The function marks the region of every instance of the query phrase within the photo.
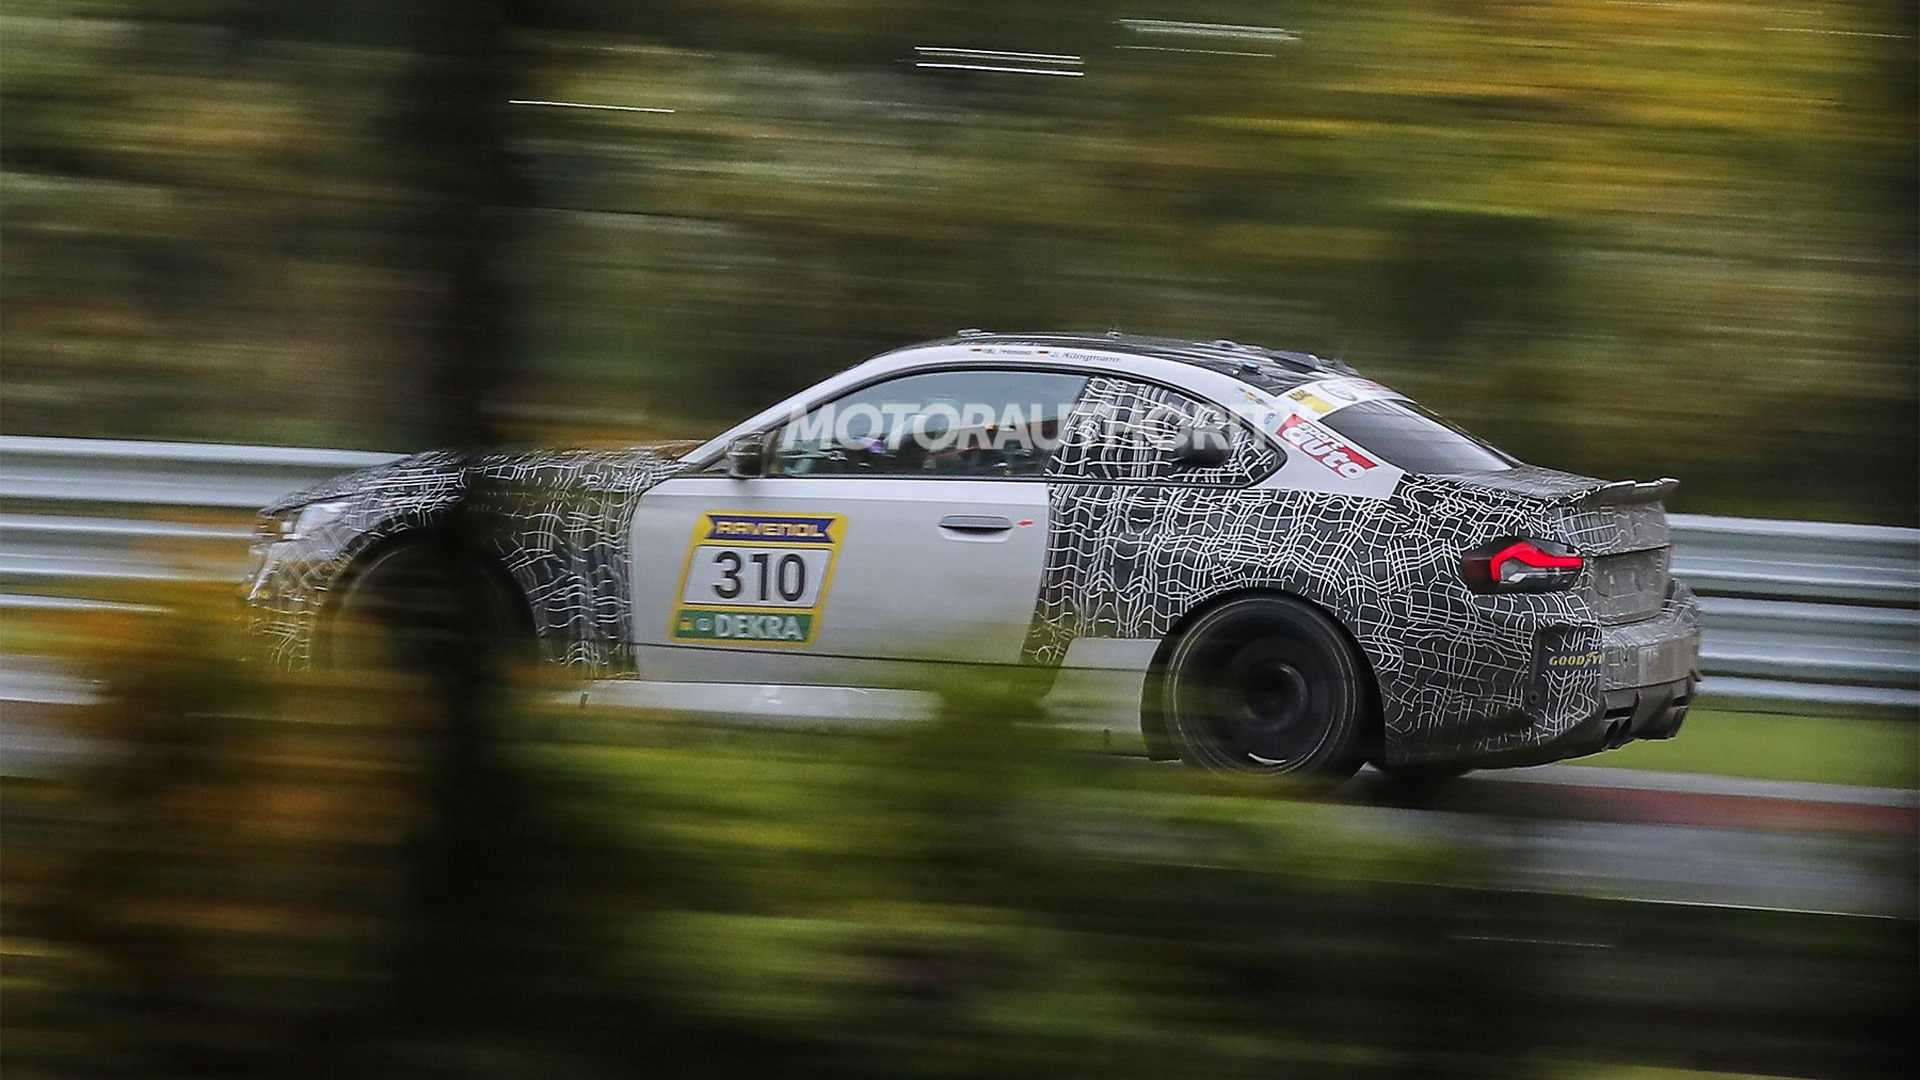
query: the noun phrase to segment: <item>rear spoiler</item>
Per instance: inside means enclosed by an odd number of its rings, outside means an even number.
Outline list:
[[[1645,503],[1662,500],[1680,484],[1674,477],[1649,481],[1620,481],[1607,484],[1573,500],[1573,505],[1611,505]]]

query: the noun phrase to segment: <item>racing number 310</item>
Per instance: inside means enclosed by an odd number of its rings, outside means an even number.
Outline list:
[[[814,641],[846,522],[839,514],[772,514],[718,510],[705,512],[696,526],[668,631],[671,641],[697,645],[809,645]]]
[[[699,544],[692,553],[680,603],[686,605],[765,609],[810,609],[818,604],[835,553],[824,545],[812,548],[719,544]]]
[[[770,588],[776,591],[779,598],[789,603],[799,601],[807,592],[807,561],[797,553],[779,554],[776,561],[775,553],[757,551],[744,559],[738,550],[722,550],[716,554],[714,563],[722,578],[712,586],[714,594],[721,599],[730,601],[740,598],[748,583],[741,573],[749,561],[755,567],[748,575],[757,579],[757,600],[763,603],[772,599]]]

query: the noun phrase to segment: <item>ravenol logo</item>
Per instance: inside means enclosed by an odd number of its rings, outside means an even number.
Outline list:
[[[770,515],[709,512],[706,517],[709,528],[704,539],[709,542],[768,543],[783,545],[830,545],[836,542],[831,529],[840,519],[835,516],[776,516]]]

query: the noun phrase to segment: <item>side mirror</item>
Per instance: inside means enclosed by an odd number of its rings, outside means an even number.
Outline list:
[[[757,433],[738,437],[730,443],[726,454],[729,475],[738,479],[756,478],[765,475],[766,459],[766,441],[764,435]]]
[[[1189,425],[1183,429],[1171,452],[1173,465],[1182,468],[1196,468],[1222,465],[1228,461],[1231,454],[1231,438],[1229,430],[1224,425],[1199,423]]]

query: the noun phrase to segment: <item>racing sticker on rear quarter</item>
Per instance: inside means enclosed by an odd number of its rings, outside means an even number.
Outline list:
[[[1311,418],[1321,418],[1348,405],[1371,400],[1404,398],[1403,394],[1370,380],[1357,377],[1340,377],[1308,383],[1286,392],[1281,396]]]
[[[816,639],[832,575],[846,527],[843,514],[774,514],[738,511],[707,511],[700,516],[693,531],[669,627],[669,640],[690,645],[744,646],[807,646]]]
[[[1350,480],[1361,479],[1380,464],[1328,429],[1299,415],[1289,415],[1276,431],[1283,441],[1301,451],[1335,474]]]

